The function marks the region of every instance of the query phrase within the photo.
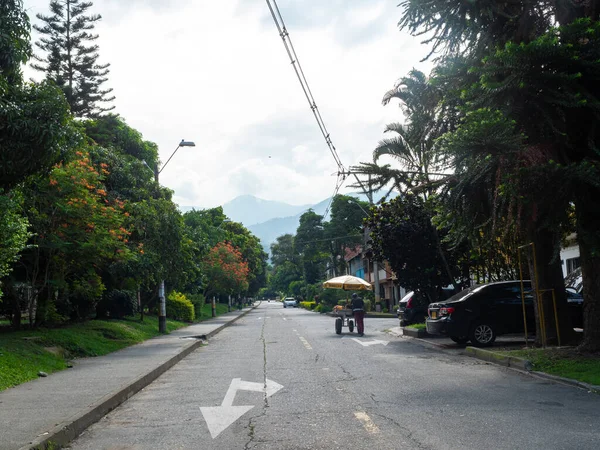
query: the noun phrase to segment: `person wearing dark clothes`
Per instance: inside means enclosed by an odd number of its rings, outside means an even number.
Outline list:
[[[352,296],[351,309],[352,307],[353,314],[357,327],[358,335],[363,337],[364,333],[364,317],[365,313],[364,306],[364,300],[355,293],[353,293]]]

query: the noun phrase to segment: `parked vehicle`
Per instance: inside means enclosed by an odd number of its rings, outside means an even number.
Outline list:
[[[425,296],[417,294],[412,291],[406,294],[399,302],[397,313],[401,326],[417,323],[423,323],[428,314],[428,308],[429,302]],[[441,290],[439,301],[445,300],[454,294],[453,289],[445,288]]]
[[[486,284],[469,288],[458,293],[443,302],[434,303],[429,305],[426,323],[427,333],[435,335],[447,335],[456,343],[464,344],[469,341],[476,346],[486,346],[491,345],[499,334],[523,332],[524,328],[520,281],[506,281]],[[533,298],[531,294],[531,282],[527,281],[523,285],[527,294],[525,304],[529,330],[535,330],[535,321],[533,309]]]
[[[565,277],[565,285],[568,291],[571,291],[577,293],[581,293],[583,289],[583,280],[581,266],[573,271]]]
[[[415,323],[422,323],[427,315],[428,313],[428,301],[422,296],[417,294],[413,291],[409,291],[400,301],[397,311],[397,315],[401,322],[401,325],[407,325]]]
[[[498,335],[512,333],[524,333],[523,311],[520,281],[507,281],[486,284],[472,287],[462,291],[445,301],[430,304],[428,308],[428,317],[425,322],[428,334],[449,336],[456,343],[464,344],[469,341],[476,346],[487,346],[492,344]],[[583,297],[579,294],[567,291],[567,299],[569,306],[569,314],[574,327],[581,327],[583,319]],[[528,332],[535,332],[535,327],[532,288],[530,281],[523,281]]]
[[[283,299],[283,304],[284,308],[287,308],[288,306],[292,307],[296,307],[297,306],[297,302],[295,298],[291,297],[290,297]]]
[[[567,301],[569,305],[570,315],[572,324],[574,328],[583,328],[583,295],[580,293],[574,292],[567,287]]]

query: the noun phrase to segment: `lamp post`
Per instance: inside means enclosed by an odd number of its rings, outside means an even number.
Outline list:
[[[167,333],[166,324],[166,307],[165,290],[164,279],[160,281],[159,290],[159,333]],[[158,185],[159,181],[159,175],[164,169],[180,147],[195,147],[195,143],[191,141],[185,141],[183,138],[177,147],[168,159],[162,166],[159,170],[158,168],[158,164],[154,171],[155,176],[155,180]],[[144,160],[143,162],[148,166]]]
[[[374,278],[374,290],[375,300],[376,306],[380,301],[380,294],[379,275],[379,271],[377,259],[373,258],[372,262],[373,266]],[[366,251],[367,243],[367,237],[370,233],[368,227],[364,226],[364,245]],[[368,216],[368,212],[353,198],[348,200],[348,203],[353,203],[360,207],[361,210]]]

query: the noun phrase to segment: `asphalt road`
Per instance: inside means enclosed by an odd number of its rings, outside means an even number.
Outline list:
[[[283,308],[280,302],[262,303],[258,308],[225,330],[88,430],[72,443],[71,449],[437,449],[600,449],[600,395],[538,379],[454,353],[429,349],[409,339],[392,336],[386,330],[398,325],[395,319],[365,319],[365,337],[359,338],[345,327],[341,336],[335,335],[333,318],[299,309]]]

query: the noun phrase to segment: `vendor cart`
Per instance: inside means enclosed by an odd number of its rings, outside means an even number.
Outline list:
[[[368,282],[360,278],[349,275],[345,275],[339,277],[333,278],[324,282],[322,287],[336,289],[342,289],[348,291],[357,291],[371,290],[373,289],[372,285]],[[335,331],[337,335],[341,334],[343,327],[348,327],[351,334],[354,331],[355,323],[352,309],[346,307],[336,306],[334,309],[332,314],[335,318]]]
[[[335,323],[335,330],[336,334],[341,334],[343,327],[348,327],[351,334],[354,329],[355,324],[353,318],[353,313],[352,309],[338,309],[333,311],[334,318],[336,316]]]

